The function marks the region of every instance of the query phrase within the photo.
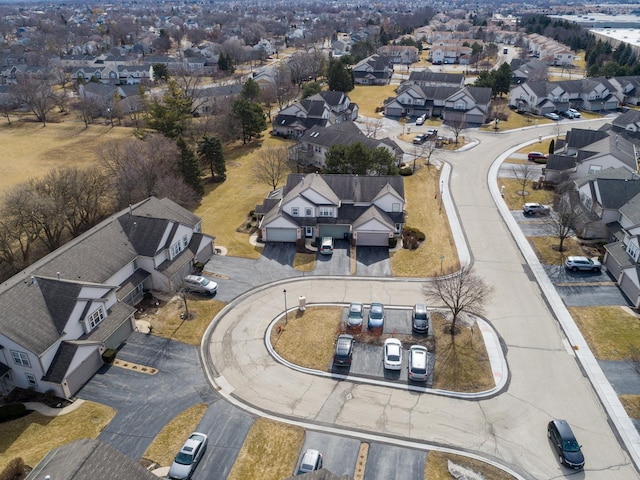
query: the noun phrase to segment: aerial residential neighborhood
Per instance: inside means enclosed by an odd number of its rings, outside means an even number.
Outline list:
[[[171,479],[495,479],[538,480],[578,475],[586,479],[640,479],[640,133],[640,53],[634,4],[354,3],[147,2],[99,4],[0,2],[0,145],[0,480]]]

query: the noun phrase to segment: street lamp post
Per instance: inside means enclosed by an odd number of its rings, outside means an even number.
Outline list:
[[[287,300],[287,296],[286,294],[287,292],[285,288],[283,291],[284,296],[285,312],[285,325],[289,324],[288,323],[288,317]]]
[[[440,259],[441,261],[441,276],[443,273],[443,261],[445,257],[444,255],[441,255]]]

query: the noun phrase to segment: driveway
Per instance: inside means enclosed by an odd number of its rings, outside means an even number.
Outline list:
[[[350,275],[350,246],[348,241],[335,239],[334,242],[334,249],[333,254],[329,255],[317,254],[316,265],[312,273],[315,275]]]
[[[418,450],[413,450],[385,444],[377,443],[371,443],[369,450],[366,466],[365,475],[365,480],[383,479],[388,480],[420,480],[424,479],[424,468],[427,452]]]
[[[304,443],[299,455],[298,462],[300,462],[302,455],[306,449],[314,449],[320,451],[323,456],[323,468],[330,471],[337,476],[346,475],[352,478],[354,474],[360,446],[360,441],[352,438],[311,431],[307,431],[305,437]]]
[[[116,416],[102,432],[98,438],[135,460],[141,457],[151,442],[168,421],[184,410],[198,403],[210,404],[219,399],[206,380],[202,372],[197,347],[150,335],[133,333],[118,353],[118,359],[157,368],[159,373],[151,375],[114,366],[105,366],[76,394],[80,398],[108,405],[117,410]]]
[[[391,277],[391,273],[389,251],[389,247],[372,247],[360,246],[356,248],[356,275],[360,276],[383,277]]]

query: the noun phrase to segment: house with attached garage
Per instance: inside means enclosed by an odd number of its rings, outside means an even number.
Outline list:
[[[207,261],[214,253],[213,237],[201,233],[201,219],[170,200],[150,197],[110,217],[20,272],[0,285],[0,394],[4,395],[16,387],[31,388],[41,392],[53,391],[58,396],[70,398],[103,365],[102,354],[106,349],[117,349],[135,328],[134,313],[145,292],[151,290],[171,292],[179,288],[185,275],[191,272],[194,263]]]
[[[362,60],[352,68],[355,85],[388,85],[393,75],[393,65],[387,57],[374,54]]]
[[[285,186],[281,189],[272,192],[264,202],[256,207],[255,213],[260,217],[260,229],[261,237],[264,242],[295,242],[309,238],[330,237],[340,239],[350,239],[353,244],[360,246],[389,246],[389,239],[400,236],[405,223],[404,204],[405,206],[403,176],[364,176],[340,174],[314,174],[306,175],[296,174],[289,175]]]

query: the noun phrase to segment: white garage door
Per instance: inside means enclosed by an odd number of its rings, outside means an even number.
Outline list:
[[[362,246],[388,246],[389,237],[386,232],[357,232],[357,245]]]
[[[297,230],[289,228],[268,228],[267,230],[266,241],[281,242],[295,242],[297,239]]]

